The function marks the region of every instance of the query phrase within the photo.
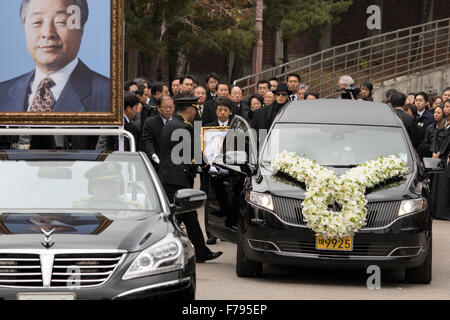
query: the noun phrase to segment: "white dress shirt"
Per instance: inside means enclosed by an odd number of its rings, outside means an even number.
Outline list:
[[[166,123],[172,120],[172,116],[170,119],[167,119],[163,117],[160,115],[160,116],[162,120],[164,125],[168,124]]]
[[[42,72],[36,65],[36,69],[34,79],[30,84],[31,89],[31,93],[28,99],[28,106],[31,106],[40,84],[45,78],[51,78],[55,84],[50,89],[51,92],[56,103],[59,98],[72,73],[76,67],[79,61],[78,58],[76,58],[68,64],[63,68],[57,71],[49,76]]]
[[[228,126],[228,124],[229,120],[225,121],[227,122],[222,122],[219,120],[218,119],[219,126],[222,126],[220,127],[224,126]]]

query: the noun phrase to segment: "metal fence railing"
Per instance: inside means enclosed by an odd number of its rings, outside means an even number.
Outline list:
[[[267,80],[275,76],[281,81],[286,81],[287,75],[291,73],[299,73],[303,83],[320,93],[321,98],[332,98],[337,96],[337,83],[340,76],[350,74],[357,84],[366,81],[372,82],[375,86],[387,80],[403,76],[435,69],[450,64],[450,18],[447,18],[367,38],[328,49],[263,71],[259,73],[250,75],[234,81],[234,84],[242,87],[244,96],[247,97],[256,91],[256,82],[263,79]]]

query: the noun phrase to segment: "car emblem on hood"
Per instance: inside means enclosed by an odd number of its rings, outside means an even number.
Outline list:
[[[41,242],[42,246],[43,246],[47,249],[50,249],[55,243],[56,242],[51,242],[51,236],[56,229],[55,228],[48,232],[41,228],[41,232],[44,234],[45,238],[44,237],[44,242]]]

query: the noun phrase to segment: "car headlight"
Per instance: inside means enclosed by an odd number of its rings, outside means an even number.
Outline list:
[[[249,197],[249,201],[254,204],[274,212],[274,207],[271,195],[257,192],[251,191]]]
[[[404,200],[402,201],[398,212],[398,216],[402,216],[410,213],[423,210],[427,205],[427,201],[422,198],[418,198],[420,199],[416,199]]]
[[[183,247],[181,241],[173,236],[172,234],[168,234],[167,236],[139,254],[122,278],[124,280],[147,276],[172,271],[182,269],[184,265],[184,260]]]

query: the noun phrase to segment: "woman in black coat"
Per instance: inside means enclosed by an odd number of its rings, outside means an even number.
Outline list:
[[[438,219],[445,220],[450,220],[450,168],[449,164],[450,142],[450,101],[446,101],[444,105],[444,117],[442,126],[438,130],[435,138],[430,149],[433,153],[433,158],[440,158],[444,162],[446,170],[442,173],[436,174],[433,180],[431,191],[433,212],[433,216]]]
[[[426,128],[425,136],[419,146],[417,150],[420,158],[428,157],[432,157],[431,146],[435,139],[437,133],[440,127],[442,127],[445,123],[443,106],[437,106],[434,111],[433,116],[434,114],[434,123],[430,125]]]

